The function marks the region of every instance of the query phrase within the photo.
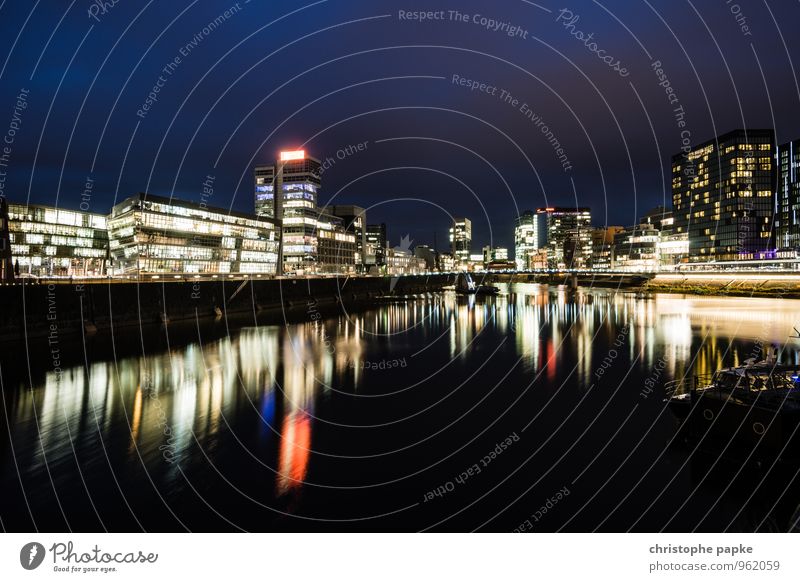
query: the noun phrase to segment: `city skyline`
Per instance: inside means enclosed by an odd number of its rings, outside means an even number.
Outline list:
[[[93,185],[88,205],[102,209],[138,191],[199,201],[199,186],[209,173],[216,177],[216,206],[248,211],[251,167],[274,159],[279,149],[304,148],[332,161],[324,170],[328,190],[320,202],[335,204],[341,199],[372,210],[377,222],[394,222],[398,232],[430,245],[433,229],[442,237],[443,216],[418,219],[426,205],[402,199],[430,199],[454,214],[472,216],[477,241],[511,247],[511,234],[489,232],[490,224],[508,224],[524,209],[548,206],[590,206],[596,225],[631,225],[643,212],[670,201],[669,156],[680,149],[686,136],[694,145],[740,127],[774,127],[778,144],[800,136],[789,91],[773,91],[768,102],[759,68],[744,40],[775,56],[761,63],[767,88],[792,83],[783,73],[788,56],[778,37],[764,33],[787,7],[747,15],[750,35],[744,36],[730,11],[705,19],[713,37],[702,29],[678,43],[669,33],[650,35],[644,52],[631,36],[614,37],[615,17],[631,26],[659,28],[661,17],[668,22],[691,20],[691,8],[677,5],[601,7],[588,1],[575,3],[570,9],[579,19],[576,24],[530,5],[499,5],[490,12],[478,2],[463,2],[459,10],[493,16],[529,32],[527,40],[449,20],[417,23],[400,20],[392,2],[373,3],[368,15],[355,6],[323,3],[311,10],[281,1],[266,7],[243,3],[187,52],[184,45],[229,7],[221,4],[187,12],[173,41],[161,37],[137,68],[139,44],[115,40],[132,21],[132,34],[147,35],[137,9],[121,4],[87,21],[95,26],[75,58],[85,66],[66,68],[87,23],[86,14],[71,14],[55,32],[48,51],[23,50],[40,42],[39,28],[51,30],[58,19],[55,13],[24,23],[22,7],[5,6],[4,19],[19,26],[20,55],[3,67],[3,80],[17,90],[4,93],[0,107],[12,112],[21,94],[26,100],[5,186],[9,199],[77,209],[88,177]],[[456,39],[467,30],[475,32],[473,52],[441,48],[431,63],[397,60],[400,54],[414,55],[415,49],[381,49],[377,41],[384,38],[399,46],[457,46]],[[602,70],[571,32],[591,32],[610,54],[623,54],[628,77]],[[248,39],[228,57],[219,45],[228,37],[247,39],[261,28],[286,47],[265,60]],[[327,42],[353,32],[373,50],[341,51],[319,70],[309,70]],[[269,22],[294,9],[292,19],[310,24],[310,33],[340,22],[341,26],[309,36],[296,46],[290,28]],[[480,198],[495,197],[497,202],[486,217],[471,192],[444,175],[422,169],[390,170],[390,166],[438,169],[460,177]],[[266,99],[258,87],[264,71],[292,82]],[[572,170],[565,172],[551,142],[536,124],[543,121],[568,155]],[[236,72],[230,78],[204,77],[204,64],[225,57],[221,64]],[[577,85],[597,98],[565,107],[559,96],[572,92]],[[95,70],[118,102],[113,110],[95,87],[87,90]],[[507,183],[471,152],[484,153],[488,147],[497,153],[500,173]],[[537,79],[514,66],[537,53]],[[142,108],[160,74],[166,79],[155,101]],[[31,170],[14,169],[13,162],[28,157],[37,161]],[[371,101],[379,95],[388,111],[369,114]],[[212,150],[204,146],[218,130],[226,137]],[[738,65],[729,77],[719,51]],[[244,114],[232,125],[226,112],[232,108]],[[340,72],[342,92],[327,79]],[[57,94],[46,83],[64,77]],[[492,124],[508,135],[528,156],[492,128]],[[331,112],[350,121],[332,126]],[[686,59],[697,51],[706,55],[702,61]],[[198,89],[190,93],[177,90],[185,83]],[[46,125],[44,121],[51,100],[54,107]],[[129,80],[116,71],[133,70]],[[469,135],[480,132],[483,146]],[[700,7],[701,12],[717,13],[712,7]],[[681,128],[674,110],[681,107]]]

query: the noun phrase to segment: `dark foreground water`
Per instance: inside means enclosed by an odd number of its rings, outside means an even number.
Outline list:
[[[514,285],[497,298],[467,299],[446,293],[387,304],[327,320],[311,305],[305,323],[260,327],[249,321],[128,330],[112,338],[60,338],[63,361],[55,361],[45,345],[7,346],[2,359],[3,407],[0,422],[0,518],[6,530],[212,531],[221,530],[510,530],[520,527],[540,531],[770,530],[784,528],[797,503],[793,468],[759,472],[748,467],[733,480],[722,466],[707,474],[708,460],[671,445],[677,423],[661,399],[664,381],[743,362],[759,342],[785,344],[784,358],[796,361],[798,344],[787,338],[800,320],[800,301],[662,296],[639,300],[632,294],[593,289],[571,297],[562,290],[535,285]]]

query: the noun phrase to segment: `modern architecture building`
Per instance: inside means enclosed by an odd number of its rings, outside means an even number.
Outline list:
[[[108,219],[109,248],[112,261],[110,269],[115,275],[136,276],[168,276],[250,274],[274,275],[278,273],[281,229],[277,220],[264,216],[258,217],[195,203],[139,193],[114,206]]]
[[[425,266],[426,270],[431,271],[435,270],[437,267],[437,252],[428,245],[416,245],[414,249],[414,256],[425,261]]]
[[[527,209],[519,215],[515,220],[514,236],[515,242],[515,260],[518,270],[532,269],[531,262],[531,257],[539,249],[543,233],[540,233],[538,215]]]
[[[386,252],[386,275],[402,275],[419,274],[424,272],[426,268],[425,260],[414,256],[410,251],[398,248],[388,248]]]
[[[508,249],[504,247],[498,247],[484,246],[482,251],[483,253],[483,261],[485,265],[494,261],[508,261]]]
[[[609,226],[607,227],[596,227],[591,230],[592,252],[590,265],[593,269],[608,270],[612,269],[613,248],[616,235],[624,231],[624,227],[620,226]]]
[[[314,268],[314,272],[322,274],[343,274],[354,273],[356,269],[356,260],[358,256],[356,236],[353,232],[348,232],[345,227],[345,222],[342,218],[328,214],[320,213],[317,222],[317,253]]]
[[[11,251],[8,215],[8,203],[5,196],[0,195],[0,282],[13,282],[15,278],[15,273],[13,260]]]
[[[365,263],[368,267],[373,266],[380,268],[386,264],[386,251],[388,244],[387,229],[385,223],[367,225],[365,237]]]
[[[612,266],[613,270],[640,272],[655,272],[659,270],[660,263],[659,250],[660,233],[653,224],[644,223],[623,230],[614,236]]]
[[[281,151],[278,159],[274,165],[257,166],[254,170],[256,215],[260,217],[273,218],[279,220],[283,230],[282,251],[282,259],[284,272],[315,272],[318,249],[317,222],[319,216],[318,203],[318,195],[321,188],[321,180],[320,176],[321,164],[319,160],[307,155],[304,150]]]
[[[46,277],[50,278],[67,277],[85,278],[105,276],[108,251],[107,216],[84,212],[61,209],[44,205],[7,203],[7,229],[14,272],[20,277]]]
[[[365,263],[366,233],[367,220],[365,208],[353,205],[333,205],[325,208],[325,211],[342,219],[345,231],[355,236],[356,250],[355,264],[361,270]]]
[[[717,137],[672,157],[672,187],[675,234],[688,233],[689,260],[693,262],[722,261],[768,258],[774,251],[773,235],[775,178],[774,133],[771,129],[747,130],[739,129]]]
[[[591,213],[588,207],[548,207],[537,209],[539,249],[545,248],[547,252],[548,268],[581,268],[590,262],[592,244],[591,239]]]
[[[472,229],[471,220],[467,218],[455,218],[449,232],[449,238],[453,254],[456,260],[461,262],[466,263],[470,260],[472,237]]]
[[[796,258],[800,249],[800,140],[795,140],[779,146],[776,151],[777,173],[775,228],[775,243],[780,255],[784,258]]]

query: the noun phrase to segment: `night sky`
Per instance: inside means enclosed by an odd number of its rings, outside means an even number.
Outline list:
[[[281,149],[302,147],[326,163],[320,203],[354,203],[368,208],[369,222],[388,222],[391,245],[407,234],[417,243],[445,242],[451,215],[472,218],[475,250],[488,243],[513,246],[512,219],[523,210],[548,205],[591,206],[594,224],[631,224],[654,205],[670,205],[669,158],[681,148],[681,131],[696,144],[738,127],[775,127],[778,143],[800,137],[800,92],[792,64],[800,55],[798,2],[682,1],[533,3],[522,0],[426,2],[323,0],[317,2],[204,0],[195,2],[168,0],[100,2],[0,0],[0,133],[5,137],[14,119],[17,127],[5,170],[4,194],[11,200],[79,208],[87,179],[92,180],[88,209],[105,213],[113,203],[139,191],[199,201],[203,182],[214,176],[214,194],[209,204],[244,211],[253,211],[252,165],[272,161]],[[671,104],[652,63],[658,60],[677,101]],[[410,11],[439,11],[437,20],[414,21]],[[486,84],[483,91],[453,82],[453,76]],[[13,115],[19,93],[27,89],[26,108]],[[142,109],[153,87],[162,84],[148,111]],[[683,106],[685,127],[680,127],[673,108]],[[552,139],[557,139],[566,158],[558,159]],[[448,11],[457,10],[466,15],[466,23]],[[481,16],[498,22],[496,31]],[[503,89],[518,101],[503,100]],[[363,142],[361,151],[345,148]]]

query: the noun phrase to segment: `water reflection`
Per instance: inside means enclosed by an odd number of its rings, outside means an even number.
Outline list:
[[[276,459],[261,458],[266,466],[274,466],[277,497],[298,491],[308,476],[314,447],[314,429],[320,403],[343,392],[366,395],[404,388],[393,374],[378,377],[363,364],[399,357],[424,359],[424,365],[408,366],[400,382],[412,383],[445,368],[448,361],[468,362],[474,353],[490,354],[503,340],[530,375],[541,373],[543,382],[563,378],[573,370],[579,386],[591,385],[596,368],[622,329],[626,330],[625,354],[646,375],[662,358],[665,363],[665,380],[690,373],[703,374],[746,360],[757,342],[783,344],[785,360],[798,361],[798,345],[787,338],[800,319],[800,301],[787,300],[659,296],[640,300],[632,294],[588,289],[573,294],[562,288],[519,284],[504,287],[501,295],[484,299],[444,293],[386,305],[347,317],[282,327],[244,328],[231,337],[202,345],[195,344],[155,356],[123,358],[116,362],[99,362],[46,375],[42,384],[30,390],[23,384],[13,403],[11,430],[29,444],[29,455],[19,455],[23,470],[33,471],[79,454],[88,456],[106,454],[97,444],[124,437],[124,450],[131,461],[168,467],[168,473],[191,459],[196,442],[211,461],[222,456],[218,439],[237,415],[248,414],[257,421],[257,442],[275,445]],[[434,377],[436,383],[447,386],[448,377]]]

